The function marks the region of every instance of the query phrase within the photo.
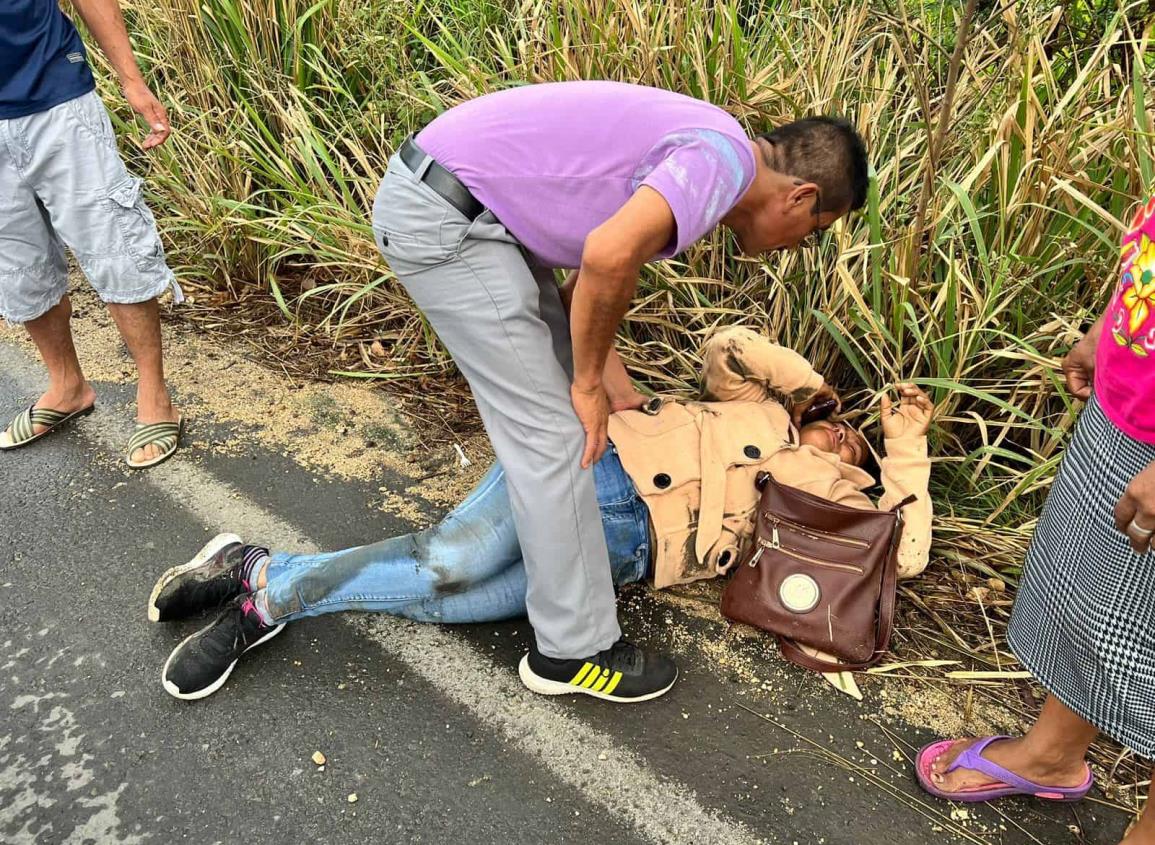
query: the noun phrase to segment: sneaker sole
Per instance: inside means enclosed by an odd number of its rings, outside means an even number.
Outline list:
[[[239,661],[240,656],[230,664],[217,680],[207,687],[191,693],[182,693],[177,686],[167,680],[167,671],[172,660],[184,645],[190,640],[207,629],[210,625],[191,635],[181,642],[172,652],[162,668],[162,685],[167,692],[174,697],[183,700],[197,700],[205,698],[213,694],[226,682]],[[245,649],[241,656],[254,648],[279,634],[284,629],[285,623],[272,628],[263,636]]]
[[[241,544],[241,539],[236,534],[220,534],[208,542],[193,559],[186,563],[172,567],[164,572],[155,584],[150,597],[147,611],[149,622],[159,622],[160,611],[156,604],[160,594],[167,585],[177,577],[204,565],[214,556],[227,546],[234,543]]]
[[[672,681],[664,688],[641,696],[631,697],[624,697],[575,686],[567,683],[551,680],[538,675],[530,668],[527,655],[522,658],[519,667],[519,676],[525,686],[533,692],[544,695],[584,694],[600,699],[617,703],[639,703],[655,699],[667,693],[677,681],[678,676],[677,671]]]

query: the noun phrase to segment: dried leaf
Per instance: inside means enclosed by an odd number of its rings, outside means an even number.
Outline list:
[[[927,667],[931,668],[952,665],[958,665],[959,661],[951,660],[945,660],[927,659],[929,660],[907,661],[888,664],[881,666],[877,666],[866,670],[868,674],[884,674],[902,669],[914,667]]]
[[[839,673],[823,673],[823,677],[836,689],[859,701],[863,700],[863,696],[851,672],[841,672]]]

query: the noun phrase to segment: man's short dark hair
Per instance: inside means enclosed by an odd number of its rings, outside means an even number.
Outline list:
[[[773,168],[792,177],[816,184],[820,188],[821,211],[834,212],[844,209],[857,210],[865,206],[868,184],[868,165],[865,144],[853,125],[845,119],[825,116],[812,116],[781,126],[759,136],[775,147],[776,159]]]

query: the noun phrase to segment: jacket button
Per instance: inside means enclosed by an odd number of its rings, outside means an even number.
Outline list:
[[[761,457],[761,451],[757,446],[751,445],[747,445],[744,449],[744,454],[751,459],[757,459]]]
[[[656,488],[663,489],[667,488],[671,485],[672,481],[671,477],[665,473],[660,473],[654,476],[653,482]]]

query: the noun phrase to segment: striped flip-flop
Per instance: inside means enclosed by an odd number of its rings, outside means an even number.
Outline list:
[[[142,469],[154,466],[168,459],[177,451],[184,428],[184,420],[183,416],[175,422],[164,422],[148,424],[138,424],[134,433],[129,441],[125,457],[128,467],[135,469]],[[155,445],[161,450],[161,454],[153,459],[141,462],[133,462],[132,457],[134,452],[149,445]]]
[[[0,442],[0,451],[8,451],[28,445],[54,431],[71,420],[88,415],[94,411],[95,403],[82,409],[72,412],[66,412],[53,409],[30,406],[13,419],[5,432],[10,440],[6,443]],[[44,430],[37,433],[34,428],[38,425],[47,426]]]

